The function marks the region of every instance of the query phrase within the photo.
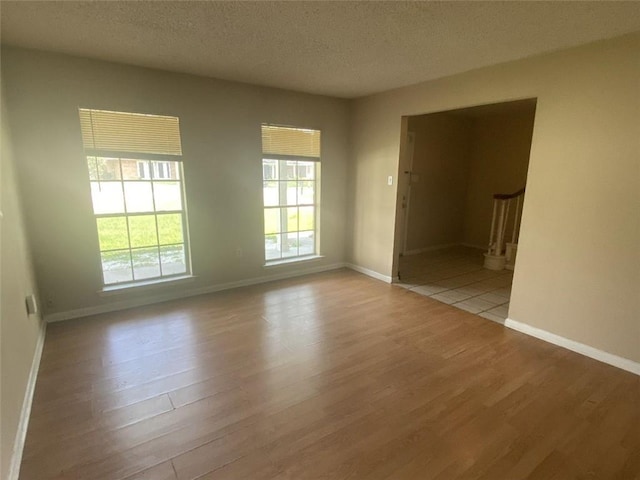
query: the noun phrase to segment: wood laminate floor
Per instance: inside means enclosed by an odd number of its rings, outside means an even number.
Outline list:
[[[303,479],[447,479],[640,479],[640,377],[512,331],[496,323],[407,290],[342,270],[77,320],[49,325],[37,384],[20,477],[24,480],[67,479],[119,479],[138,480],[213,479],[218,480]]]

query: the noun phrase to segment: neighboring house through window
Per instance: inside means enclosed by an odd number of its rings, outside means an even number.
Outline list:
[[[172,162],[166,162],[156,161],[151,164],[151,168],[153,169],[153,178],[158,179],[172,179]],[[137,161],[138,174],[141,179],[151,179],[150,166],[149,162],[141,161]]]
[[[179,119],[175,117],[98,110],[80,109],[81,127],[91,186],[92,199],[97,228],[104,285],[110,285],[185,275],[190,273],[189,251],[182,167]]]
[[[309,257],[319,253],[319,232],[318,227],[320,199],[320,131],[308,129],[267,125],[262,125],[262,146],[265,253],[266,263],[290,259]]]

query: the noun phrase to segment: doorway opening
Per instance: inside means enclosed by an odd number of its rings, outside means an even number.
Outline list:
[[[403,117],[402,131],[403,137],[399,167],[398,202],[394,256],[394,277],[397,285],[501,323],[507,318],[513,275],[516,263],[521,218],[526,192],[526,184],[537,99],[532,98],[414,116]]]

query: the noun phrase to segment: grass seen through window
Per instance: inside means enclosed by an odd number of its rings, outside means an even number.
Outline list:
[[[88,157],[93,202],[105,284],[110,284],[179,274],[187,272],[180,166],[179,162],[93,157]]]

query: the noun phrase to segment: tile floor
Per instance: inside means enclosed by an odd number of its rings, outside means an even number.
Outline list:
[[[481,316],[494,321],[502,323],[507,319],[513,274],[511,270],[493,271],[483,268],[483,251],[468,247],[458,246],[414,255],[400,257],[400,280],[396,285]]]

